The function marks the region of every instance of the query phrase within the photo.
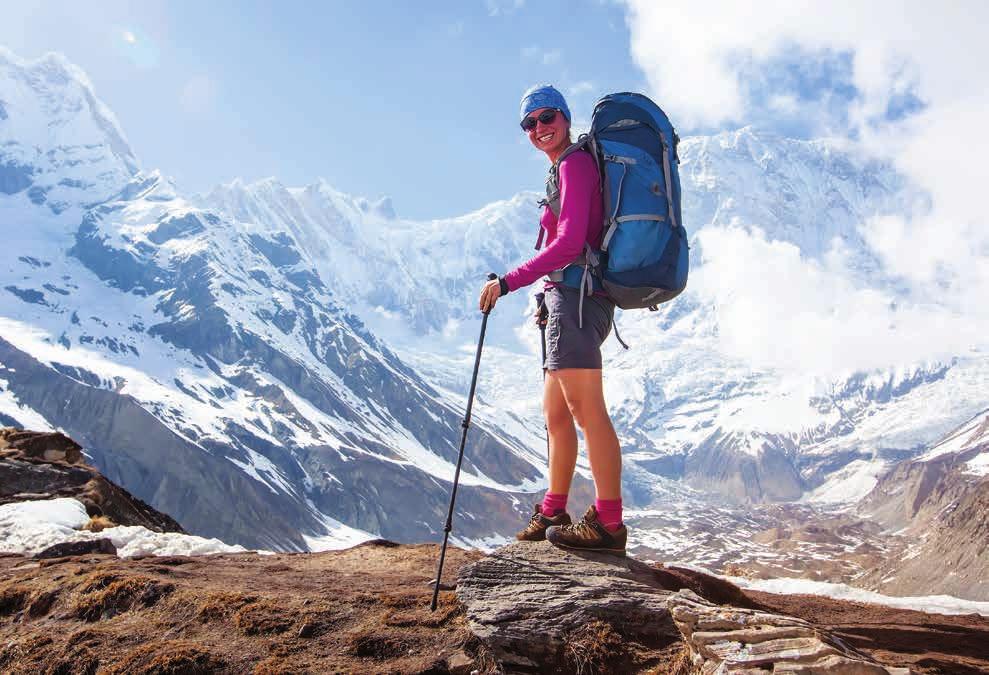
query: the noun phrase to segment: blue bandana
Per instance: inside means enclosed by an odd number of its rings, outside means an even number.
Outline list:
[[[525,92],[520,103],[520,119],[524,119],[530,112],[543,108],[559,109],[569,122],[571,119],[571,115],[563,95],[550,84],[533,86]]]

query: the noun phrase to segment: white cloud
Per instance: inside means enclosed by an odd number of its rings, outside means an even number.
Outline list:
[[[984,341],[975,322],[948,307],[916,303],[903,305],[891,291],[856,285],[841,264],[845,257],[831,254],[820,261],[804,258],[798,248],[790,243],[767,240],[759,229],[749,230],[738,227],[707,227],[698,234],[705,259],[692,280],[693,287],[717,312],[720,346],[727,355],[742,359],[755,367],[826,376],[837,373],[881,368],[896,364],[943,360],[969,352],[973,345]]]
[[[740,3],[654,2],[647,0],[627,0],[632,57],[642,67],[654,92],[681,117],[690,123],[715,124],[742,119],[745,112],[737,75],[739,65],[749,58],[764,61],[789,44],[812,50],[852,51],[854,83],[873,112],[882,108],[895,89],[913,81],[933,99],[953,99],[971,90],[976,81],[985,81],[983,67],[988,51],[981,30],[989,16],[989,4],[946,5],[933,12],[928,2],[881,0],[869,3],[837,2],[824,5],[804,0],[762,4],[758,18],[752,16],[750,7]]]
[[[182,108],[188,113],[198,115],[205,114],[213,110],[217,92],[215,83],[209,76],[201,74],[192,77],[185,84],[179,94],[179,101]]]
[[[910,200],[901,216],[876,217],[859,224],[865,240],[901,289],[895,298],[878,279],[871,288],[856,286],[842,270],[829,267],[836,255],[820,263],[803,260],[795,248],[735,230],[719,229],[701,233],[707,268],[700,277],[709,298],[718,298],[720,335],[726,349],[766,365],[868,368],[901,361],[933,359],[989,345],[989,217],[985,213],[985,186],[989,183],[989,135],[984,132],[989,104],[989,41],[982,36],[989,19],[988,3],[948,3],[935,7],[917,0],[818,3],[802,0],[762,4],[757,18],[745,4],[626,0],[632,57],[645,73],[650,91],[682,128],[746,124],[754,113],[740,77],[745,68],[765,66],[785,49],[799,48],[802,54],[849,54],[851,83],[858,93],[847,109],[847,122],[833,127],[847,130],[863,151],[892,163],[926,199]],[[782,117],[802,109],[788,91],[767,91],[767,105]],[[897,120],[886,111],[906,94],[923,103],[923,109]],[[760,276],[734,266],[740,252],[771,273]]]

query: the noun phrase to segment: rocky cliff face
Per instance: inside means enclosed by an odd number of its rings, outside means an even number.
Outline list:
[[[896,551],[861,580],[880,589],[894,589],[899,594],[941,593],[979,600],[989,599],[989,447],[989,416],[982,414],[961,426],[917,459],[905,461],[883,478],[859,506],[859,510],[892,529],[899,530],[904,542]]]

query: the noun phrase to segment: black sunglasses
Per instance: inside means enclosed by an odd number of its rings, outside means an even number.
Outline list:
[[[521,121],[520,125],[523,130],[527,132],[535,128],[537,124],[537,120],[545,125],[551,123],[555,120],[558,110],[554,109],[548,109],[540,113],[537,117],[527,116]]]

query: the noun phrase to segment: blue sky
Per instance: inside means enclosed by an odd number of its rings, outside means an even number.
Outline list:
[[[568,93],[575,116],[587,118],[597,97],[609,90],[642,89],[645,79],[630,57],[624,7],[607,2],[553,2],[455,3],[357,2],[295,3],[194,2],[10,3],[0,24],[0,42],[27,59],[58,50],[87,71],[99,95],[115,111],[142,165],[174,176],[182,189],[198,191],[239,176],[249,180],[272,175],[293,186],[324,178],[342,191],[372,197],[389,194],[399,215],[422,218],[459,214],[526,189],[541,189],[545,160],[528,146],[516,123],[519,95],[532,83],[550,81]]]
[[[776,22],[752,24],[748,9],[730,4],[704,6],[689,0],[478,0],[470,2],[189,2],[5,2],[0,43],[26,59],[57,50],[87,71],[99,95],[116,113],[142,165],[173,176],[183,191],[201,191],[236,177],[253,180],[273,175],[289,185],[304,185],[322,177],[342,191],[367,197],[392,196],[397,214],[418,219],[458,215],[526,189],[542,189],[546,158],[531,148],[517,126],[518,97],[531,83],[553,82],[567,95],[577,123],[586,122],[597,97],[612,91],[635,90],[650,94],[668,112],[682,135],[712,132],[750,124],[788,136],[860,136],[863,130],[918,114],[927,103],[917,85],[925,75],[922,59],[913,65],[912,33],[885,35],[879,17],[889,16],[889,9],[875,8],[876,18],[853,31],[847,27],[858,10],[848,2],[819,15],[790,6],[776,8]],[[936,53],[945,53],[956,28],[951,28]]]

